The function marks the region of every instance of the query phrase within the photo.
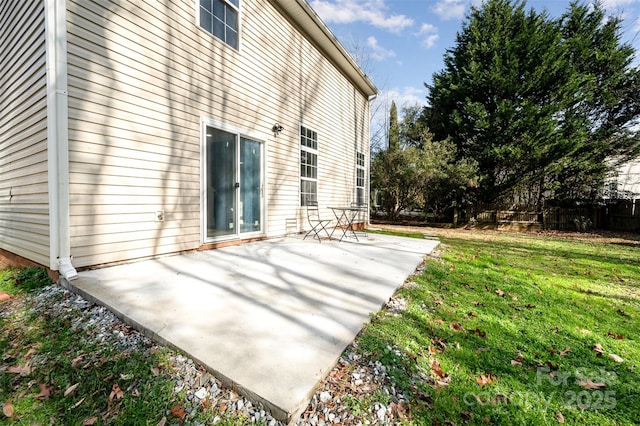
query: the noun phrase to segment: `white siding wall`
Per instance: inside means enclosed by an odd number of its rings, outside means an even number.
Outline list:
[[[2,0],[0,4],[0,247],[28,259],[44,265],[49,266],[49,215],[48,210],[46,98],[46,67],[44,1]]]
[[[622,165],[618,170],[617,177],[617,191],[624,192],[635,194],[636,197],[640,196],[640,158]]]
[[[71,235],[75,266],[84,266],[197,248],[200,244],[200,117],[206,117],[262,137],[267,153],[267,230],[270,235],[285,234],[287,218],[302,218],[299,206],[299,152],[298,129],[300,123],[317,130],[319,137],[319,201],[322,206],[347,203],[354,198],[356,150],[368,153],[368,104],[366,98],[288,21],[266,0],[241,0],[241,39],[239,52],[232,49],[197,26],[193,1],[160,2],[155,0],[99,2],[72,0],[68,1]],[[270,129],[276,121],[286,128],[275,138]],[[165,222],[154,222],[155,210],[165,210]]]

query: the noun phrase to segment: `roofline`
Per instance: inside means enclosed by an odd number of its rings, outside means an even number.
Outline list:
[[[331,58],[334,62],[356,85],[367,97],[373,97],[378,94],[378,89],[346,50],[336,37],[312,8],[306,0],[272,0],[279,4],[289,17],[308,33],[308,34],[323,50],[327,56]]]

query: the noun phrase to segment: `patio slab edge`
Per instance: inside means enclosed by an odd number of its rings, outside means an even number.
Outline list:
[[[413,274],[439,242],[373,235],[362,242],[336,243],[329,245],[295,239],[262,242],[249,245],[196,253],[174,258],[86,271],[72,282],[60,277],[59,284],[89,301],[108,309],[125,323],[156,342],[181,352],[202,366],[225,386],[268,411],[273,418],[289,425],[296,423],[344,351],[371,320],[371,314],[380,310],[405,280]],[[273,363],[266,357],[254,357],[264,353],[278,353]],[[178,322],[167,322],[160,311],[167,311]],[[157,268],[158,273],[149,279],[149,268]],[[218,338],[202,340],[207,332]]]
[[[158,344],[166,346],[183,353],[197,363],[205,367],[210,374],[211,374],[225,386],[237,392],[254,403],[262,404],[271,414],[276,419],[288,424],[294,423],[305,408],[307,403],[317,388],[317,385],[309,394],[307,400],[294,410],[292,412],[288,412],[267,399],[248,389],[239,383],[234,381],[219,371],[194,356],[186,350],[166,339],[156,332],[136,321],[113,306],[94,296],[78,286],[73,284],[78,280],[70,281],[61,276],[59,277],[59,285],[68,290],[83,297],[87,301],[106,308],[122,321],[150,339],[154,340]],[[323,374],[323,378],[331,370],[329,369]]]

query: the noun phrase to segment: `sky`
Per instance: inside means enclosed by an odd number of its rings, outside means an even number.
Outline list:
[[[482,0],[307,0],[312,7],[349,52],[358,51],[362,68],[379,89],[378,102],[389,103],[394,99],[400,111],[403,106],[426,104],[427,90],[423,84],[431,83],[433,73],[444,69],[443,59],[446,49],[454,46],[456,34],[459,30],[472,5],[479,7]],[[640,0],[600,0],[608,15],[622,17],[622,40],[632,45],[638,53],[635,62],[640,65]],[[526,9],[533,8],[538,11],[546,10],[552,17],[560,17],[568,8],[572,0],[527,0]]]

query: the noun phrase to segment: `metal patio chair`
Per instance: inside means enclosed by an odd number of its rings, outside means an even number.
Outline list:
[[[303,239],[310,235],[314,233],[313,238],[317,238],[320,243],[322,238],[320,234],[324,231],[328,239],[330,239],[330,235],[326,228],[332,221],[327,219],[321,219],[319,213],[318,208],[318,204],[313,202],[307,202],[307,219],[309,224],[311,228],[307,233]]]

